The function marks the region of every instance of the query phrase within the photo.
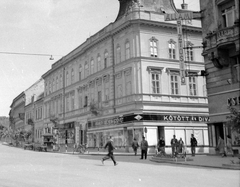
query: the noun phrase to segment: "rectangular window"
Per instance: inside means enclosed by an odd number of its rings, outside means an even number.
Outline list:
[[[196,81],[196,77],[189,77],[189,92],[190,96],[196,96],[197,94],[197,88]]]
[[[74,107],[75,99],[75,94],[73,93],[71,97],[71,109],[74,110],[75,106]]]
[[[130,58],[130,44],[128,41],[125,45],[125,54],[126,60]]]
[[[79,109],[82,108],[82,96],[83,95],[79,94],[78,103],[79,101]]]
[[[117,90],[117,98],[121,98],[123,94],[122,93],[122,85],[118,85]]]
[[[178,95],[179,93],[179,79],[178,81],[179,77],[179,74],[172,74],[171,77],[171,94],[174,95]]]
[[[158,73],[152,73],[152,93],[156,94],[160,93],[160,74]]]
[[[67,70],[66,75],[66,86],[70,85],[69,84],[69,75]]]
[[[94,72],[94,60],[92,58],[91,63],[91,74],[95,73]]]
[[[157,57],[158,55],[157,41],[155,40],[150,40],[150,53],[151,57]]]
[[[88,96],[85,96],[84,101],[84,107],[87,107],[88,105]]]
[[[83,66],[79,65],[79,81],[81,81],[82,77],[82,67]]]
[[[108,64],[107,65],[108,61],[108,52],[105,52],[104,57],[104,69],[106,69]]]
[[[116,56],[116,62],[117,64],[121,62],[121,50],[120,46],[117,47]]]
[[[102,96],[102,92],[100,91],[98,91],[98,107],[101,108]]]
[[[226,27],[230,27],[234,25],[234,22],[236,18],[235,17],[235,6],[230,6],[232,7],[226,8],[226,9],[222,11],[223,22],[223,26]]]
[[[105,101],[108,101],[109,99],[109,89],[107,87],[105,90]]]
[[[75,80],[74,79],[74,69],[72,69],[71,74],[71,84],[73,84]]]
[[[126,95],[131,95],[132,93],[132,88],[131,81],[130,81],[126,83]]]
[[[97,70],[100,71],[101,69],[101,57],[99,55],[97,58]]]
[[[169,43],[169,58],[172,59],[176,59],[176,47],[175,49],[176,45],[173,43]]]
[[[69,109],[69,96],[67,96],[66,99],[66,110],[68,113]]]
[[[84,75],[85,73],[85,78],[88,77],[89,73],[89,67],[87,62],[85,62],[85,67],[84,68],[85,70]]]

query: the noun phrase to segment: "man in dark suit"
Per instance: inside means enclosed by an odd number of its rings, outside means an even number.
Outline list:
[[[108,148],[108,154],[103,158],[102,159],[102,164],[104,164],[104,161],[110,158],[111,158],[114,164],[115,167],[118,163],[115,161],[115,159],[113,154],[113,150],[116,149],[113,144],[113,139],[110,135],[110,139],[109,140],[104,147],[105,149]]]

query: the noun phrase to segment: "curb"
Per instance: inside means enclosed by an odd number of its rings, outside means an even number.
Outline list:
[[[198,166],[196,167],[211,168],[221,169],[234,170],[240,170],[240,166],[235,166],[232,164],[222,164],[222,166],[215,166],[203,165],[195,164],[193,163],[189,164],[184,161],[181,161],[177,162],[172,160],[171,162],[171,160],[167,161],[163,159],[156,159],[152,158],[149,160],[153,162],[164,163],[171,164],[180,165],[191,166],[195,167]]]

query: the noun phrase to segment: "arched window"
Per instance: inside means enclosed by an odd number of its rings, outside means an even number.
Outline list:
[[[128,40],[125,44],[125,58],[126,60],[130,58],[130,44]]]
[[[175,41],[171,39],[171,41],[170,39],[168,43],[169,55],[169,59],[176,59],[176,42]]]
[[[121,61],[121,48],[119,44],[116,49],[116,64],[120,63]]]
[[[158,40],[154,37],[153,36],[150,40],[150,56],[153,57],[158,57],[158,43],[157,45]]]

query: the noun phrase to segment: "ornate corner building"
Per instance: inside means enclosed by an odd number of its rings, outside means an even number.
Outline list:
[[[203,54],[205,62],[206,71],[208,75],[206,79],[209,105],[210,123],[208,123],[210,139],[210,146],[215,147],[217,144],[218,137],[220,136],[226,140],[227,135],[231,135],[233,146],[237,149],[239,149],[240,143],[240,134],[236,132],[231,132],[231,129],[226,126],[227,121],[226,117],[230,115],[229,107],[235,107],[239,112],[240,106],[240,74],[239,51],[239,0],[200,0],[200,8],[202,12],[203,39],[204,49]]]
[[[164,21],[164,14],[178,12],[172,0],[156,0],[152,1],[138,0],[119,0],[120,6],[118,15],[115,22],[111,23],[89,38],[82,44],[58,61],[53,64],[51,69],[42,76],[45,82],[44,101],[44,125],[51,127],[57,126],[59,133],[58,144],[87,143],[90,148],[102,147],[110,135],[114,137],[115,145],[127,152],[134,137],[140,142],[144,135],[152,148],[157,144],[158,138],[165,137],[166,145],[170,147],[170,141],[174,133],[179,140],[180,136],[190,146],[190,137],[192,133],[197,137],[200,147],[199,152],[208,152],[208,136],[207,121],[209,123],[207,94],[205,87],[205,76],[190,76],[186,78],[186,84],[181,86],[179,62],[177,26],[175,21],[168,22]],[[190,23],[183,20],[184,46],[200,46],[202,42],[202,33],[200,21],[194,20]],[[186,48],[185,54],[186,67],[188,71],[196,74],[204,69],[204,63],[201,49]]]

